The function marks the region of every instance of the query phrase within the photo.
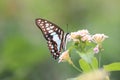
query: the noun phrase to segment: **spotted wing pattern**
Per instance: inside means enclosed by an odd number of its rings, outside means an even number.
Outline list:
[[[37,26],[42,32],[44,36],[47,41],[48,46],[50,51],[53,56],[54,59],[57,59],[60,55],[62,49],[64,48],[66,47],[64,47],[66,42],[66,38],[67,34],[64,34],[64,31],[59,27],[55,24],[49,21],[44,19],[39,18],[35,20]]]

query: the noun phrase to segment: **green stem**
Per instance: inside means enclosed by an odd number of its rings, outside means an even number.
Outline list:
[[[98,66],[100,69],[101,63],[100,65],[101,61],[101,53],[99,53],[98,58]]]

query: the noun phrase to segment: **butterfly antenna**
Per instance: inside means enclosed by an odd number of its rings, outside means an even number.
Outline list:
[[[69,32],[68,27],[68,23],[67,26],[67,32]]]

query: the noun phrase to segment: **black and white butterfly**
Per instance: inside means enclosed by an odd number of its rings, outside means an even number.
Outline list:
[[[64,32],[60,27],[53,23],[49,21],[44,19],[39,18],[35,20],[37,26],[42,32],[44,36],[44,37],[47,41],[48,46],[50,51],[53,56],[54,60],[55,59],[59,58],[61,51],[66,49],[67,37],[68,39],[69,33],[64,33]]]

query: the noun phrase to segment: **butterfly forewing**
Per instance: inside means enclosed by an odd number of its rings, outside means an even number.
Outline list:
[[[59,27],[55,24],[51,22],[44,19],[39,18],[37,19],[36,20],[36,24],[38,27],[38,29],[39,27],[42,32],[44,36],[47,41],[49,49],[55,59],[57,59],[58,58],[60,54],[62,49],[63,49],[63,42],[64,44],[63,40],[64,36],[64,31]]]

